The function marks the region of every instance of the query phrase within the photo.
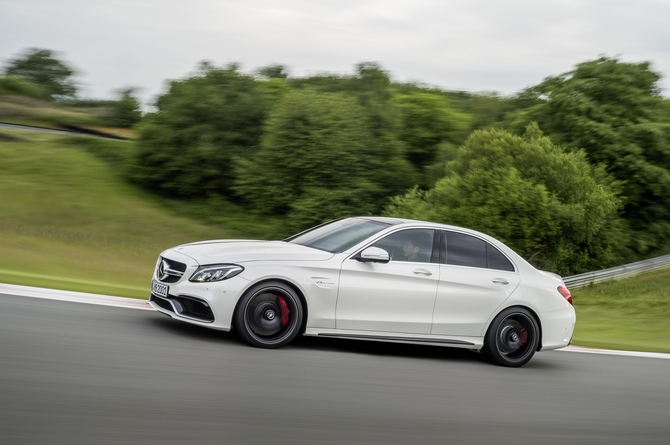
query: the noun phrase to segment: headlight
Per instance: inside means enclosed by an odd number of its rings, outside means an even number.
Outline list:
[[[220,264],[216,265],[200,266],[193,275],[188,280],[192,282],[210,282],[219,281],[231,278],[241,273],[244,269],[242,266],[231,264]]]

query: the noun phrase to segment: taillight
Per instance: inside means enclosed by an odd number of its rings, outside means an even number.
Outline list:
[[[562,286],[558,286],[557,290],[572,306],[573,302],[572,297],[570,292],[566,287]]]

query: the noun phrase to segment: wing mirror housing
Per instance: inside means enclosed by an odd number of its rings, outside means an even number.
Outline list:
[[[389,254],[386,250],[376,247],[368,247],[353,258],[361,262],[387,263],[391,260]]]

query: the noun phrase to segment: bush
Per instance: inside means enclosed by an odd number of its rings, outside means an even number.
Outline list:
[[[626,240],[624,226],[618,214],[621,202],[617,195],[618,186],[605,172],[603,166],[593,167],[588,163],[584,152],[566,152],[543,135],[536,124],[530,124],[523,138],[500,130],[475,131],[458,151],[456,158],[446,164],[446,176],[427,192],[413,190],[403,196],[397,197],[385,211],[387,215],[425,219],[472,228],[489,234],[501,240],[538,267],[565,274],[587,271],[611,265],[619,258]]]

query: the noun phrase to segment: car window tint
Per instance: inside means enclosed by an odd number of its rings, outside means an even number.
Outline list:
[[[485,268],[487,267],[487,254],[486,243],[482,240],[469,235],[455,232],[447,232],[447,264]]]
[[[493,269],[513,272],[515,270],[514,267],[504,254],[503,254],[496,248],[490,244],[486,243],[487,248],[487,252],[488,268]]]
[[[393,233],[376,242],[373,246],[386,250],[389,254],[391,261],[419,262],[423,262],[427,263],[431,261],[431,257],[433,245],[434,230],[430,229],[409,229]]]

